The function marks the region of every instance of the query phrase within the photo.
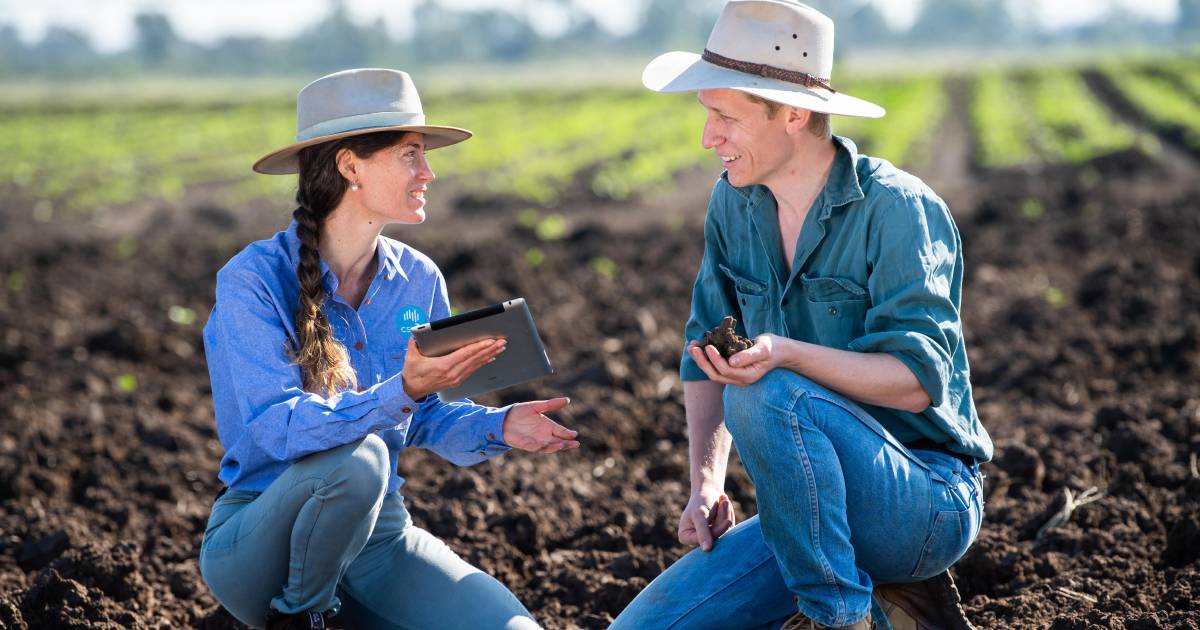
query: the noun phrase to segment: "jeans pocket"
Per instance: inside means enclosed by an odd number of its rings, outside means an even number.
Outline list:
[[[924,579],[933,576],[948,568],[966,552],[973,538],[971,510],[943,510],[936,514],[931,528],[919,556],[918,561],[911,574],[913,578]]]

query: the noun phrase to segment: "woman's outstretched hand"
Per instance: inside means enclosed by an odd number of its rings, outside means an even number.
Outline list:
[[[503,438],[506,443],[514,448],[541,453],[551,453],[566,449],[578,448],[581,444],[576,440],[577,432],[566,428],[543,415],[561,409],[569,403],[569,399],[564,397],[548,400],[526,402],[513,405],[507,413],[503,426]]]
[[[418,348],[414,339],[410,337],[402,371],[402,377],[405,391],[412,400],[418,400],[429,394],[458,386],[479,368],[494,360],[497,355],[505,349],[506,341],[502,339],[485,339],[471,343],[449,354],[438,357],[430,357],[422,354]]]

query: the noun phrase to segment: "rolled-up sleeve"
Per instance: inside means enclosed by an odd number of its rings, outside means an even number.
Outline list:
[[[345,391],[329,397],[303,390],[300,367],[292,359],[290,341],[280,305],[276,304],[258,276],[246,269],[218,273],[215,305],[205,331],[205,345],[215,399],[236,401],[240,421],[253,442],[270,457],[278,461],[292,461],[304,456],[349,443],[373,431],[395,427],[405,422],[418,405],[406,395],[399,375],[361,391]]]
[[[877,223],[872,229],[867,249],[871,270],[868,282],[872,305],[866,315],[863,335],[850,342],[849,349],[857,352],[886,353],[896,357],[910,369],[927,393],[934,408],[946,401],[953,368],[952,351],[958,346],[962,332],[958,307],[962,268],[959,236],[945,204],[937,197],[896,195],[885,208],[878,208]]]
[[[720,270],[720,266],[725,259],[725,246],[719,223],[722,207],[719,193],[715,190],[706,215],[704,230],[704,252],[693,289],[690,315],[684,331],[684,348],[680,364],[680,379],[684,381],[708,380],[707,376],[685,350],[690,341],[699,341],[706,332],[718,324],[725,316],[736,312],[736,297],[731,283]],[[742,322],[738,322],[739,334],[745,334]]]

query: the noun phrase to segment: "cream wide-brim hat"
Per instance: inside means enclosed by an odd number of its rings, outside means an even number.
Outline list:
[[[406,72],[389,69],[365,68],[341,71],[320,78],[304,87],[297,95],[297,127],[296,142],[264,156],[253,165],[253,171],[265,174],[293,174],[298,172],[298,153],[306,147],[351,136],[388,131],[409,131],[425,134],[425,150],[449,146],[470,138],[473,134],[468,130],[449,126],[427,125],[419,96],[411,77]]]
[[[870,118],[881,118],[885,113],[883,107],[829,88],[833,62],[834,24],[828,17],[807,5],[785,0],[732,0],[727,3],[712,30],[703,55],[680,51],[668,52],[652,60],[643,71],[642,82],[650,90],[666,93],[696,91],[707,89],[735,89],[775,102],[823,113]]]

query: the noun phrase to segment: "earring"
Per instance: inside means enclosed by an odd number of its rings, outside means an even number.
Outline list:
[[[359,188],[359,184],[353,182],[350,188],[353,191],[358,191],[360,187]]]

